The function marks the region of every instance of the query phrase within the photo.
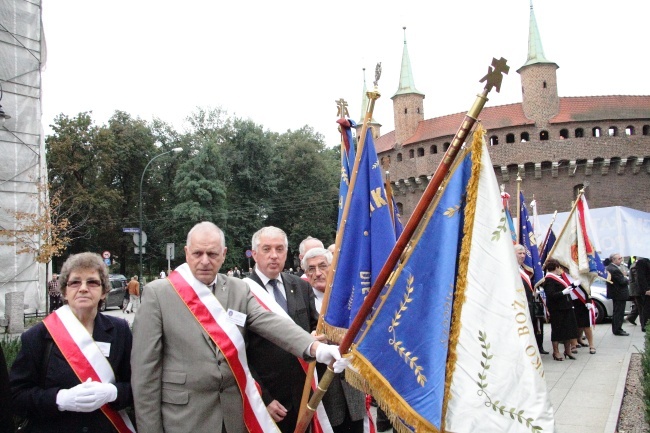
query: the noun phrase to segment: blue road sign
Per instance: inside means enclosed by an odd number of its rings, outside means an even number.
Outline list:
[[[140,233],[140,229],[138,228],[123,228],[123,232],[126,233]]]

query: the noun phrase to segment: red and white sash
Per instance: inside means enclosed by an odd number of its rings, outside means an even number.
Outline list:
[[[261,286],[255,281],[249,278],[242,279],[249,285],[251,291],[262,307],[268,310],[287,318],[291,320],[289,316],[275,300],[274,296]],[[314,415],[312,422],[312,429],[313,433],[334,433],[332,429],[322,402],[320,402]],[[314,368],[314,377],[311,382],[311,388],[315,391],[318,379],[316,370]],[[308,363],[301,358],[297,358],[306,374],[308,371]]]
[[[533,294],[534,292],[532,284],[532,283],[529,276],[525,270],[521,268],[519,268],[520,275],[522,279],[526,282],[526,288],[532,292]]]
[[[228,318],[228,314],[209,288],[194,277],[186,262],[169,275],[168,279],[189,310],[224,355],[232,371],[239,389],[242,396],[244,420],[247,430],[251,433],[257,433],[280,432],[268,412],[248,368],[244,339],[237,326]]]
[[[82,384],[89,378],[93,381],[105,383],[115,383],[116,379],[110,364],[100,349],[86,329],[72,312],[68,305],[64,305],[45,318],[43,322],[57,346]],[[136,432],[124,410],[118,411],[105,404],[100,409],[118,431],[121,433]]]
[[[588,300],[586,292],[582,286],[578,286],[572,289],[572,298],[575,298],[579,300],[586,306],[588,302],[592,304],[592,308],[587,311],[589,311],[590,327],[595,327],[596,323],[595,308],[597,308],[593,304],[593,300]],[[564,281],[568,284],[574,283],[570,279],[566,273],[563,273],[562,277]]]

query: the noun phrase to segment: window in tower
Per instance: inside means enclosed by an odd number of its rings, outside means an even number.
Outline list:
[[[490,137],[490,144],[491,146],[498,145],[498,136],[494,135]]]
[[[646,136],[649,135],[650,135],[650,125],[644,125],[642,129],[642,135]]]
[[[512,133],[510,133],[506,135],[506,143],[514,143],[515,141],[515,135]]]
[[[561,139],[565,139],[569,138],[569,133],[568,129],[564,129],[560,130],[560,135]]]
[[[417,156],[424,156],[424,148],[418,148],[417,152]]]
[[[430,154],[437,154],[438,152],[437,146],[435,145],[431,145],[430,150]]]
[[[626,127],[625,132],[627,136],[630,136],[635,134],[634,126],[630,125]]]
[[[409,152],[409,158],[414,158],[415,154],[413,149],[410,149]]]
[[[402,153],[398,153],[397,156],[397,161],[400,162],[402,161]]]
[[[529,133],[527,132],[522,132],[521,134],[520,141],[522,142],[526,142],[530,141]]]
[[[450,145],[450,143],[449,142],[445,142],[443,145],[443,151],[445,151],[445,152],[449,149]]]
[[[601,136],[601,129],[598,127],[594,127],[592,130],[592,136],[598,138]]]
[[[579,128],[575,129],[575,136],[576,138],[580,138],[584,137],[584,130],[582,128]]]
[[[543,88],[546,89],[547,87],[547,82],[545,81],[543,81]]]
[[[407,114],[408,110],[407,112],[407,108],[404,109],[404,114]]]
[[[544,141],[549,139],[549,135],[548,131],[544,130],[540,132],[539,137],[541,141]]]
[[[608,129],[608,132],[609,136],[618,136],[618,128],[614,126],[610,126]]]

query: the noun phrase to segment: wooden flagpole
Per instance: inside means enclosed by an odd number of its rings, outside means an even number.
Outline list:
[[[455,135],[450,145],[402,232],[365,299],[339,346],[339,351],[343,354],[347,353],[371,310],[399,259],[407,245],[448,172],[461,147],[474,125],[487,100],[487,95],[494,86],[498,93],[503,78],[502,73],[508,73],[509,67],[505,58],[498,59],[493,58],[487,74],[479,82],[486,82],[483,92],[478,95]],[[299,419],[294,433],[304,433],[306,430],[318,404],[327,390],[334,374],[331,364],[319,383],[318,388],[308,403],[306,415]]]
[[[581,198],[584,193],[584,189],[580,189],[579,193],[576,199],[573,203],[571,210],[568,215],[567,219],[559,234],[556,239],[561,239],[565,231],[569,225],[572,217],[576,209],[578,202]],[[542,267],[544,267],[547,261],[551,258],[554,251],[557,245],[557,240],[555,244],[547,256],[546,260]]]
[[[517,226],[515,227],[517,243],[520,243],[521,219],[521,212],[520,187],[522,180],[518,172],[516,181],[517,183],[517,197],[516,201],[517,205]]]
[[[550,237],[550,234],[552,230],[552,227],[556,218],[557,214],[557,210],[555,210],[550,224],[545,237],[541,246],[540,252],[543,252]]]
[[[325,315],[329,301],[332,285],[340,253],[340,248],[349,212],[352,195],[358,174],[361,156],[365,147],[365,139],[368,132],[368,127],[369,123],[372,118],[376,100],[380,97],[377,84],[381,74],[381,69],[378,63],[376,69],[374,87],[373,91],[367,92],[369,102],[364,115],[364,119],[360,136],[358,139],[352,175],[349,182],[348,189],[339,228],[335,241],[335,250],[326,281],[326,288],[316,329],[317,334],[322,333],[322,329]],[[308,409],[308,399],[311,388],[311,381],[314,376],[315,362],[310,362],[303,390],[299,412],[299,420],[308,418],[307,425],[313,416],[313,412],[309,415],[305,414]],[[339,105],[339,118],[344,120],[348,110],[343,108],[344,99],[335,102]],[[341,152],[344,152],[344,142],[343,135],[345,132],[341,125]],[[352,142],[349,146],[353,146]]]

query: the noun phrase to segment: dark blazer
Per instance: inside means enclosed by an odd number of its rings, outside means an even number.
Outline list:
[[[263,402],[267,405],[276,400],[286,408],[288,413],[282,422],[277,423],[282,432],[293,432],[296,424],[301,398],[306,376],[296,357],[271,342],[256,334],[250,334],[247,349],[247,356],[251,373],[262,389]],[[283,272],[281,276],[286,293],[288,314],[300,327],[309,332],[315,330],[318,320],[318,314],[314,302],[314,295],[310,284],[296,276]],[[265,286],[254,271],[249,277],[264,288]]]
[[[31,419],[32,432],[115,432],[116,430],[105,415],[99,410],[87,413],[59,411],[56,402],[56,395],[60,389],[69,389],[81,383],[56,345],[44,324],[39,323],[22,334],[21,338],[22,346],[10,373],[10,382],[12,398],[12,408],[16,414]],[[132,344],[132,335],[128,324],[125,320],[98,313],[94,321],[93,339],[98,342],[111,343],[108,359],[116,378],[117,400],[109,404],[116,410],[121,410],[133,404],[130,381],[131,377],[130,359]],[[44,359],[49,340],[52,344],[48,359]],[[46,362],[45,377],[41,378],[44,362]]]
[[[546,305],[552,317],[554,311],[569,310],[573,308],[571,299],[569,295],[563,295],[562,292],[567,286],[555,280],[551,277],[546,277],[543,285],[546,296]]]
[[[612,283],[607,282],[607,297],[613,300],[624,301],[629,300],[628,282],[628,278],[626,278],[618,267],[612,263],[606,268],[610,275],[610,279]]]

